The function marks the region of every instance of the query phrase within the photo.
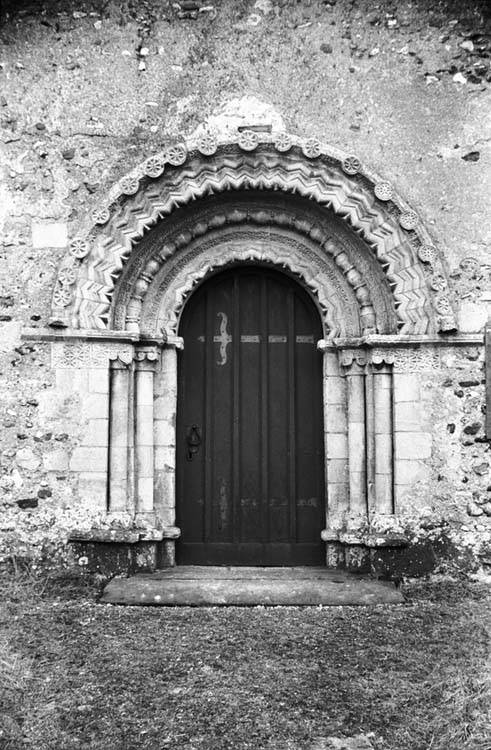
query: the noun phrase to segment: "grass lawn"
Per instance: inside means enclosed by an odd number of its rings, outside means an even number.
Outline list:
[[[489,651],[490,606],[483,585],[446,582],[408,586],[406,604],[369,607],[299,608],[126,608],[98,604],[92,588],[49,586],[20,578],[4,583],[0,617],[0,750],[50,750],[221,749],[272,748],[283,750],[329,747],[321,738],[367,734],[376,750],[488,750],[491,746]]]

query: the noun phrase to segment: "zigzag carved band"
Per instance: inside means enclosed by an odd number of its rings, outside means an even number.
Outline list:
[[[54,296],[53,319],[79,328],[107,327],[115,284],[133,248],[150,228],[183,206],[211,194],[252,190],[281,191],[300,195],[337,214],[364,240],[367,252],[382,265],[392,290],[402,333],[426,333],[436,329],[449,330],[455,327],[453,313],[445,288],[441,289],[441,278],[445,287],[445,272],[436,254],[429,252],[428,238],[413,212],[405,210],[405,204],[390,191],[373,189],[373,180],[350,162],[343,162],[343,168],[331,157],[323,159],[322,148],[317,159],[294,151],[281,154],[273,144],[260,144],[260,150],[253,153],[242,151],[247,147],[243,143],[223,143],[212,156],[204,156],[194,150],[183,165],[167,168],[160,177],[134,177],[124,190],[137,194],[117,198],[107,211],[99,214],[97,227],[91,227],[72,244],[76,267],[65,261],[60,271]],[[439,278],[440,287],[437,292],[418,255],[422,247],[421,257],[431,258],[433,275]],[[344,171],[356,168],[359,174],[348,176]],[[317,154],[317,150],[306,146],[308,154]],[[65,282],[74,276],[73,289]],[[107,221],[103,229],[99,225]]]

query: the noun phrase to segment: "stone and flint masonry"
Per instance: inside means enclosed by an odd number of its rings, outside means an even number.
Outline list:
[[[490,563],[490,424],[486,425],[486,361],[489,403],[491,350],[486,325],[491,309],[490,264],[482,199],[490,139],[474,146],[487,81],[426,80],[396,48],[417,43],[433,11],[387,8],[369,28],[357,3],[291,6],[261,2],[176,13],[169,4],[143,22],[136,12],[116,22],[115,11],[44,11],[44,25],[28,12],[7,17],[2,28],[2,312],[1,321],[3,445],[0,484],[0,556],[60,567],[74,564],[108,573],[178,565],[324,565],[396,576],[459,568],[474,571]],[[472,36],[467,27],[480,23],[479,7],[469,3],[467,22],[436,13],[427,42],[434,56],[444,28],[451,50]],[[228,55],[243,60],[242,78],[203,105],[192,89],[215,92]],[[401,89],[386,76],[400,74],[379,55],[402,56],[415,91],[406,92],[398,115]],[[203,72],[213,34],[223,37],[215,68]],[[281,56],[289,44],[298,56],[265,65],[267,43]],[[324,35],[334,40],[339,74],[319,46]],[[313,81],[306,48],[331,79]],[[364,35],[374,47],[365,57],[355,41]],[[303,87],[315,102],[292,105]],[[343,91],[364,96],[354,110]],[[394,89],[392,102],[381,84]]]

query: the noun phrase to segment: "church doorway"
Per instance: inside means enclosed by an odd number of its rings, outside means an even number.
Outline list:
[[[325,500],[322,379],[322,356],[315,345],[323,336],[320,316],[312,299],[295,280],[283,273],[263,266],[234,266],[209,278],[192,294],[183,311],[179,332],[185,347],[179,354],[177,428],[177,523],[182,533],[176,549],[178,564],[280,566],[325,564],[325,547],[319,535],[325,524]]]

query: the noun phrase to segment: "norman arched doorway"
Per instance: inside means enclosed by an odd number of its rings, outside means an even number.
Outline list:
[[[270,268],[269,275],[292,288],[292,277],[318,317],[311,358],[322,357],[322,396],[318,416],[323,415],[324,513],[318,528],[327,565],[359,567],[379,549],[405,543],[399,520],[418,481],[427,481],[430,437],[423,415],[420,374],[441,364],[440,350],[457,326],[449,295],[445,261],[416,214],[386,181],[381,179],[355,157],[314,140],[277,132],[246,130],[219,136],[204,132],[151,157],[116,184],[71,241],[54,286],[51,329],[39,338],[51,343],[53,366],[61,383],[74,381],[64,371],[78,370],[87,419],[70,465],[78,475],[78,496],[91,498],[90,539],[131,544],[136,567],[155,567],[162,549],[160,564],[174,565],[176,545],[184,554],[187,535],[176,484],[176,467],[184,478],[195,463],[187,462],[184,474],[177,465],[188,448],[177,428],[178,360],[190,357],[185,310],[233,267]],[[214,325],[195,332],[194,338],[205,337],[228,357],[242,336],[276,335],[274,331],[231,329],[229,311],[217,306],[210,317]],[[228,386],[230,442],[234,447],[233,384]],[[312,519],[318,510],[308,505],[318,490],[297,491]],[[206,414],[182,416],[185,429],[206,422]],[[238,483],[234,498],[247,500],[256,497]],[[312,539],[295,529],[285,543]],[[219,512],[221,484],[211,485]],[[244,352],[265,345],[244,341]],[[206,361],[199,366],[190,366],[206,376]],[[207,439],[198,429],[191,442]],[[267,489],[263,497],[283,496]],[[201,399],[206,402],[206,385],[201,385]],[[229,466],[229,483],[237,482]],[[277,368],[283,376],[290,364]],[[285,344],[270,342],[272,350]],[[236,515],[236,504],[226,511]]]
[[[325,549],[320,536],[325,520],[322,372],[322,355],[315,346],[322,335],[321,319],[313,301],[297,282],[283,273],[260,266],[237,266],[208,278],[191,297],[184,310],[178,331],[185,344],[179,356],[176,444],[177,492],[176,522],[182,533],[176,549],[178,564],[281,565],[319,565],[325,561]]]

